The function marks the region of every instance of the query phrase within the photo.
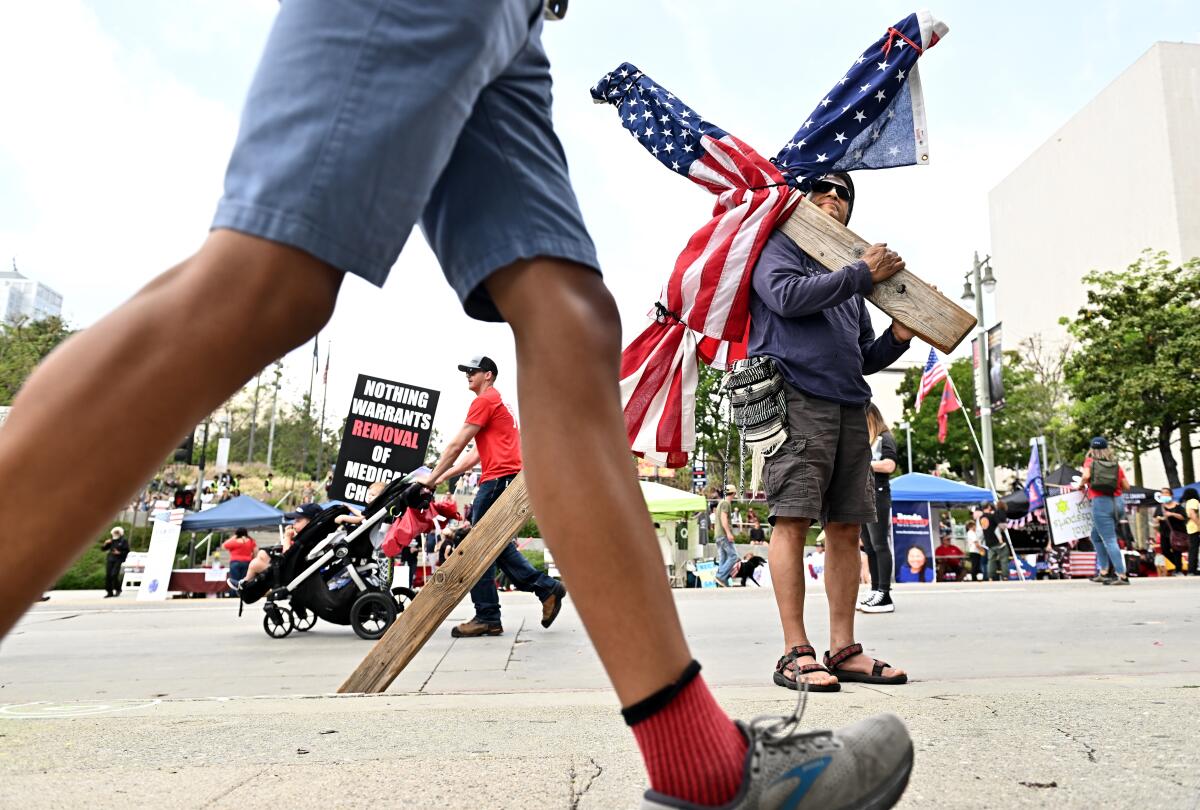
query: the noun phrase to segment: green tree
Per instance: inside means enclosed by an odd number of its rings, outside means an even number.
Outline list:
[[[36,321],[21,320],[13,324],[0,324],[0,406],[10,405],[18,391],[37,364],[72,333],[60,318],[54,317]]]
[[[1025,359],[1022,352],[1008,350],[1004,355],[1005,406],[993,414],[993,451],[996,465],[1021,470],[1028,464],[1029,440],[1036,435],[1047,435],[1049,445],[1052,430],[1057,445],[1072,453],[1079,443],[1074,427],[1055,412],[1062,399],[1062,391],[1056,391],[1036,365]],[[939,384],[923,402],[919,413],[914,408],[922,369],[909,368],[897,390],[904,404],[903,419],[911,423],[914,471],[930,472],[945,464],[954,475],[980,486],[986,486],[978,453],[962,413],[950,413],[945,443],[939,443],[937,417],[944,384]],[[976,401],[973,366],[970,358],[961,358],[950,363],[949,373],[978,439],[981,428],[975,414]],[[906,437],[898,427],[899,419],[892,429],[902,447]]]
[[[1200,257],[1175,265],[1164,252],[1144,251],[1137,261],[1121,271],[1093,271],[1083,278],[1088,288],[1087,301],[1073,320],[1061,319],[1078,344],[1066,364],[1066,378],[1073,398],[1076,421],[1093,433],[1107,435],[1119,448],[1137,455],[1157,445],[1170,486],[1181,485],[1178,466],[1170,442],[1175,429],[1191,432],[1200,411],[1200,379],[1195,370],[1200,351]]]
[[[728,397],[723,395],[720,387],[724,372],[699,363],[695,410],[696,432],[696,457],[704,459],[709,487],[717,487],[727,482],[736,484],[749,481],[750,457],[743,458],[739,433],[730,416]]]

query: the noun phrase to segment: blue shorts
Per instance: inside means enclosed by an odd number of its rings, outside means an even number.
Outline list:
[[[339,269],[381,286],[417,221],[469,315],[485,320],[502,319],[482,284],[491,273],[519,259],[550,255],[598,269],[596,254],[571,187],[564,152],[552,128],[550,66],[540,41],[543,0],[287,0],[283,1],[249,93],[213,228],[226,228],[296,247]]]

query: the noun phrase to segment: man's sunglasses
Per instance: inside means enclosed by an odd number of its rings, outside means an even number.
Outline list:
[[[811,188],[811,194],[815,196],[827,193],[833,191],[843,201],[849,202],[851,198],[851,194],[848,188],[840,184],[822,180],[812,181]]]

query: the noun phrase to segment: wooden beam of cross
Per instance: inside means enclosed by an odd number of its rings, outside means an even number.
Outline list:
[[[505,546],[530,517],[530,506],[523,473],[517,475],[484,516],[472,529],[411,603],[397,618],[339,689],[338,693],[377,693],[386,690],[496,559]]]
[[[943,295],[912,272],[906,269],[875,285],[866,297],[876,306],[943,353],[948,355],[976,326],[976,318],[952,300]],[[802,197],[791,215],[777,228],[803,251],[830,270],[837,271],[861,259],[870,244],[845,226]]]

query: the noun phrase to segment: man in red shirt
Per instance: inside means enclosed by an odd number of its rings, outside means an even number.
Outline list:
[[[431,473],[420,481],[432,489],[443,481],[470,471],[480,462],[482,466],[480,482],[471,511],[471,522],[476,524],[522,468],[520,437],[515,417],[494,385],[498,370],[492,358],[480,355],[457,367],[466,374],[469,388],[476,396],[469,409],[465,424],[448,445]],[[510,541],[470,592],[476,616],[451,630],[454,638],[502,635],[501,613],[494,569],[496,565],[521,590],[535,593],[543,604],[541,625],[547,629],[558,615],[567,590],[560,582],[536,570]],[[473,438],[476,449],[462,454]]]

